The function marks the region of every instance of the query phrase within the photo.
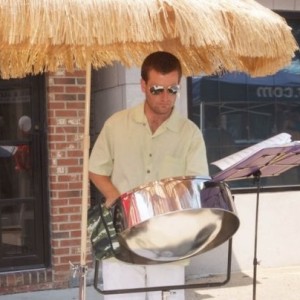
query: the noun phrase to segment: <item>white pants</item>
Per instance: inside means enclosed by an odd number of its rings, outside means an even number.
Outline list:
[[[182,285],[185,281],[185,264],[172,263],[155,265],[141,265],[127,264],[115,259],[107,259],[102,261],[103,290],[125,289],[149,287],[161,286]],[[129,293],[104,295],[105,300],[162,300],[162,291],[155,291],[153,292]],[[167,297],[168,300],[184,300],[184,289],[179,290],[174,290],[170,291],[170,296]]]

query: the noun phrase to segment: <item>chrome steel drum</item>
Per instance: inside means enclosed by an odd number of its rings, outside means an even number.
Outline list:
[[[235,208],[230,191],[226,183],[215,183],[201,177],[176,177],[153,182],[135,189],[122,195],[115,206],[114,215],[114,222],[122,249],[121,254],[116,257],[123,261],[140,264],[155,264],[181,260],[207,251],[221,244],[230,238],[237,230],[239,226],[239,220],[235,212]]]

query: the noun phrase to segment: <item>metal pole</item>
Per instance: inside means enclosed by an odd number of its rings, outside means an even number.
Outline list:
[[[162,291],[162,300],[168,300],[168,299],[170,295],[170,291]]]
[[[255,228],[255,232],[254,249],[253,270],[253,300],[257,299],[256,298],[256,288],[257,268],[258,263],[257,258],[257,240],[258,226],[258,222],[259,204],[260,184],[260,177],[261,173],[262,172],[258,171],[254,174],[254,179],[257,184],[257,188],[256,207]]]
[[[88,200],[88,182],[89,184],[88,175],[88,162],[89,158],[90,138],[89,132],[90,130],[90,108],[91,86],[91,64],[87,62],[86,71],[86,79],[85,102],[85,116],[84,125],[83,148],[83,179],[82,194],[81,217],[81,248],[80,269],[79,273],[80,279],[80,291],[79,300],[86,300],[86,266],[87,234],[87,222]]]

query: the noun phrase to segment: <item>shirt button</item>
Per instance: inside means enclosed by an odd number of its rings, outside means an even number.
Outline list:
[[[150,170],[147,170],[147,174],[151,173],[150,172]]]
[[[152,157],[152,154],[150,152],[149,157]]]

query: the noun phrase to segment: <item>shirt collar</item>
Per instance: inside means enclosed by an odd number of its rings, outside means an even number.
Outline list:
[[[165,127],[172,131],[177,132],[180,130],[181,126],[181,121],[180,123],[181,118],[175,107],[174,108],[170,116],[161,126],[167,126]],[[138,123],[144,124],[147,123],[147,119],[144,113],[144,102],[142,102],[134,108],[133,113],[133,120]]]

